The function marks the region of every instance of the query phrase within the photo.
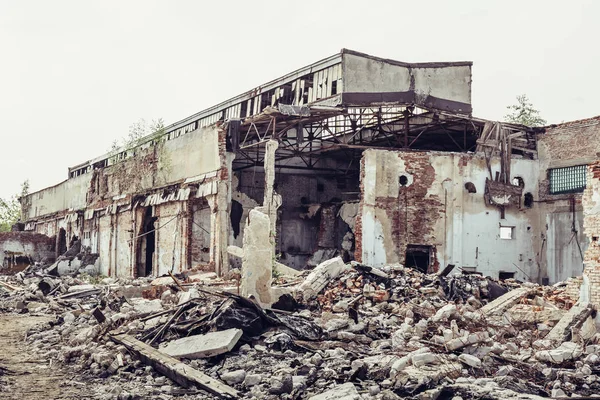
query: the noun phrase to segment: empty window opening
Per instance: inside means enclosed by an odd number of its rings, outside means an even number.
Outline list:
[[[500,239],[508,240],[513,239],[514,233],[514,227],[508,226],[500,226]]]
[[[501,271],[499,273],[499,279],[501,280],[514,279],[515,275],[515,272],[511,272]]]
[[[465,184],[465,188],[468,192],[469,193],[477,193],[477,191],[475,186],[472,182],[468,182],[466,183]]]
[[[523,188],[525,186],[524,181],[522,178],[517,176],[513,178],[512,183],[515,187],[516,186]]]
[[[476,267],[472,267],[464,266],[460,268],[463,274],[478,274],[477,269]]]
[[[406,186],[408,183],[408,177],[405,175],[401,175],[399,178],[399,182],[401,186]]]
[[[530,208],[533,206],[534,200],[532,193],[528,192],[524,194],[524,205],[526,208]]]
[[[550,192],[552,194],[574,193],[583,192],[586,186],[586,179],[587,165],[578,165],[580,166],[575,166],[560,168],[554,168],[549,170]]]
[[[431,258],[431,246],[415,245],[407,245],[405,265],[408,267],[413,268],[425,273],[427,272],[430,266]]]

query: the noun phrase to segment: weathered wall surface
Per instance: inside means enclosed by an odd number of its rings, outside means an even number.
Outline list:
[[[365,57],[350,53],[344,53],[343,58],[344,84],[344,91],[350,93],[414,93],[418,95],[415,99],[417,104],[428,105],[427,97],[432,95],[433,98],[471,105],[471,62],[457,63],[443,63],[411,64],[391,62],[371,57]],[[383,94],[383,98],[392,99]]]
[[[600,134],[600,116],[588,119],[569,122],[548,127],[545,134],[539,134],[537,140],[540,169],[540,181],[537,199],[540,209],[546,216],[545,220],[546,230],[545,244],[542,254],[542,268],[546,270],[551,282],[560,281],[572,277],[581,275],[583,267],[583,256],[589,244],[589,238],[584,234],[583,221],[582,193],[550,195],[549,169],[589,164],[597,159],[600,152],[600,143],[597,139]]]
[[[584,219],[584,225],[585,233],[588,238],[590,243],[585,253],[585,257],[584,261],[585,267],[584,273],[589,280],[590,296],[589,301],[596,304],[600,304],[600,161],[592,164],[588,167],[587,186],[583,195]]]
[[[135,156],[109,167],[101,168],[73,178],[56,186],[29,195],[25,204],[29,211],[29,228],[41,233],[56,235],[62,227],[67,242],[74,236],[81,238],[83,244],[99,254],[100,273],[109,276],[129,277],[145,271],[145,255],[140,253],[145,250],[139,236],[143,230],[144,214],[149,208],[156,219],[154,236],[155,252],[152,258],[152,270],[154,274],[163,274],[170,270],[177,271],[194,266],[198,262],[209,263],[215,269],[216,251],[224,253],[224,247],[215,242],[213,237],[197,234],[200,226],[210,232],[218,226],[227,229],[222,220],[222,214],[227,216],[227,205],[222,202],[218,216],[217,198],[227,198],[228,175],[226,162],[224,133],[215,126],[211,126],[193,131],[154,146],[138,149]],[[188,210],[188,202],[210,199],[213,207],[203,211],[201,217]],[[193,258],[189,248],[195,249]]]
[[[357,254],[365,264],[379,266],[392,263],[404,263],[407,245],[432,246],[434,254],[433,267],[442,267],[451,263],[465,267],[474,267],[478,272],[497,277],[500,271],[515,272],[515,278],[526,280],[537,280],[538,268],[535,248],[540,242],[539,216],[535,208],[507,209],[503,220],[498,208],[486,206],[483,196],[486,177],[489,177],[485,159],[477,155],[461,153],[404,152],[365,150],[362,161],[362,197],[357,230]],[[513,160],[512,171],[514,176],[520,176],[525,183],[524,192],[537,190],[537,162],[530,160]],[[513,228],[513,239],[500,238],[500,225]],[[464,185],[470,181],[476,189],[477,193],[469,193]],[[492,161],[492,172],[499,171],[499,162]],[[406,177],[405,184],[401,183],[400,177]]]
[[[70,179],[59,184],[39,191],[31,194],[26,197],[26,201],[27,207],[25,207],[26,215],[24,220],[28,220],[45,215],[60,212],[67,210],[76,210],[85,208],[86,204],[86,195],[91,179],[91,174],[89,175],[83,175]]]
[[[0,234],[0,269],[6,268],[18,257],[27,257],[36,262],[40,262],[44,259],[54,259],[54,249],[55,239],[38,233],[28,232],[6,232]]]
[[[138,155],[117,164],[69,179],[55,186],[28,195],[26,199],[28,213],[27,220],[67,210],[81,210],[92,204],[103,206],[111,202],[112,197],[127,195],[146,191],[158,186],[165,186],[217,170],[221,167],[219,140],[219,131],[215,125],[193,131],[154,147],[138,150]]]

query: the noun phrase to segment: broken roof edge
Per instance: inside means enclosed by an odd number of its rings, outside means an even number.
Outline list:
[[[461,66],[473,66],[473,61],[433,62],[409,63],[375,56],[345,48],[342,48],[339,52],[335,54],[295,70],[261,85],[256,86],[236,96],[232,97],[213,106],[209,107],[164,127],[163,134],[167,134],[173,131],[181,128],[202,118],[206,117],[223,110],[228,107],[235,105],[251,96],[255,95],[257,91],[268,91],[281,85],[281,83],[294,78],[298,78],[314,71],[320,70],[342,62],[344,54],[348,54],[394,65],[410,68],[437,68]],[[125,146],[118,149],[106,152],[97,157],[77,164],[73,166],[68,167],[68,173],[70,176],[71,171],[79,169],[113,156],[125,150]],[[155,133],[139,138],[137,145],[134,147],[147,143]]]
[[[342,48],[340,54],[348,54],[362,57],[403,67],[408,67],[417,68],[421,67],[436,68],[448,67],[457,66],[470,66],[474,65],[472,61],[462,61],[440,62],[423,62],[411,63],[390,59],[374,56],[364,53],[356,51],[350,49]]]

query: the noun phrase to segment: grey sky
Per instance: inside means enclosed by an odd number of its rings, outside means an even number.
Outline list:
[[[600,113],[596,96],[600,91],[600,53],[597,48],[600,1],[477,1],[312,1],[126,1],[0,0],[0,150],[0,198],[17,193],[20,183],[29,177],[33,191],[58,183],[67,177],[67,168],[106,152],[113,140],[127,135],[129,125],[141,118],[148,120],[161,117],[169,124],[293,70],[338,52],[342,47],[407,62],[473,60],[473,103],[475,116],[500,120],[517,95],[525,92],[550,123],[590,117]]]

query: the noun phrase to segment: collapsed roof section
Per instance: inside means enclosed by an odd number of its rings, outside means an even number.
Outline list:
[[[372,118],[370,114],[359,110],[363,107],[385,108],[382,113],[391,105],[415,105],[466,116],[471,114],[471,62],[417,63],[407,63],[375,57],[345,49],[339,53],[288,74],[186,118],[165,128],[166,139],[170,140],[197,129],[223,121],[239,120],[260,121],[271,108],[282,109],[293,121],[297,113],[310,112],[306,116],[309,123],[324,116],[339,115],[342,110],[348,109],[347,113],[360,126]],[[69,177],[74,177],[98,167],[110,166],[115,154],[111,153],[69,168]],[[151,135],[140,141],[139,146],[157,139]],[[286,123],[281,119],[277,128]]]

